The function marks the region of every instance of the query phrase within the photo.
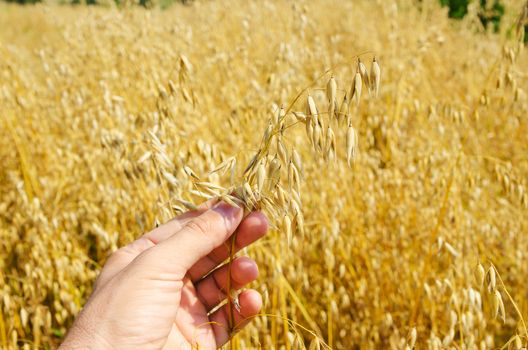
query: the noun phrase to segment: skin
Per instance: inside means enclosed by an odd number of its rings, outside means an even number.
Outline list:
[[[199,345],[201,349],[216,349],[229,341],[227,304],[215,309],[226,298],[226,288],[228,276],[228,265],[221,266],[229,256],[229,237],[237,230],[236,249],[242,249],[266,234],[268,227],[267,217],[258,212],[251,213],[243,218],[243,210],[221,203],[207,203],[198,210],[186,213],[162,225],[128,245],[118,250],[109,258],[95,284],[93,293],[74,323],[60,349],[190,349]],[[233,308],[237,331],[261,310],[262,300],[258,291],[249,289],[241,292],[238,297],[240,309]],[[231,287],[239,289],[258,278],[258,265],[249,257],[238,257],[233,261],[231,273]]]

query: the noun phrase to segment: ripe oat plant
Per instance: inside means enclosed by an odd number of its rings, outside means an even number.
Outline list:
[[[463,21],[449,21],[446,9],[433,0],[280,1],[268,0],[252,2],[234,0],[176,5],[166,11],[131,8],[0,4],[0,341],[1,349],[52,349],[59,344],[90,293],[99,269],[113,251],[168,219],[214,197],[247,209],[265,211],[272,224],[272,233],[246,251],[260,263],[259,283],[252,286],[262,293],[265,307],[248,328],[238,333],[234,321],[226,325],[233,333],[230,349],[520,349],[527,346],[528,246],[528,57],[522,40],[528,12],[526,1],[504,0],[505,12],[499,33],[485,30],[478,17],[478,4],[472,2]],[[238,306],[235,291],[225,302]]]

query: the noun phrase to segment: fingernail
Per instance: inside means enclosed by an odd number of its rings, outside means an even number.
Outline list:
[[[238,263],[240,266],[240,268],[247,271],[248,270],[252,270],[250,269],[256,268],[258,269],[257,265],[255,261],[247,257],[241,256],[243,257],[238,258]]]
[[[231,221],[235,220],[237,215],[241,209],[230,205],[224,202],[218,202],[213,208],[213,210],[219,213],[226,219],[230,221]]]

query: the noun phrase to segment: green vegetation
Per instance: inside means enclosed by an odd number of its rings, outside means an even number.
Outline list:
[[[459,19],[463,18],[467,13],[467,9],[469,2],[469,0],[439,0],[443,7],[444,6],[448,6],[449,8],[449,17]]]

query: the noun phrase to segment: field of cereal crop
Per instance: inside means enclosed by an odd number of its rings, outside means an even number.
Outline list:
[[[451,21],[436,1],[389,0],[237,1],[198,1],[185,5],[176,4],[166,10],[52,5],[23,6],[0,3],[0,349],[48,349],[57,347],[86,300],[101,266],[112,252],[165,221],[212,196],[223,196],[249,208],[262,208],[271,219],[271,234],[247,250],[260,265],[260,281],[252,286],[263,294],[264,308],[249,327],[232,338],[231,349],[474,349],[519,348],[528,346],[528,168],[528,55],[521,36],[523,1],[505,1],[504,28],[496,34],[483,29],[473,8],[462,21]],[[358,57],[367,69],[357,78]],[[379,66],[378,77],[371,67],[374,56]]]

